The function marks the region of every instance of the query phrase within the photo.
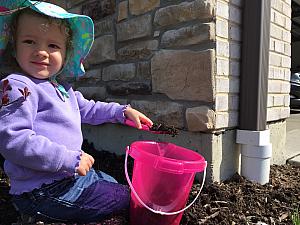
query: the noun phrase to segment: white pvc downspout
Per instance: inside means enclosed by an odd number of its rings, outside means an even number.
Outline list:
[[[270,142],[270,130],[259,131],[241,130],[237,130],[236,142],[241,145],[241,175],[247,179],[258,183],[263,185],[269,182],[270,172],[270,167],[272,152],[272,145]]]

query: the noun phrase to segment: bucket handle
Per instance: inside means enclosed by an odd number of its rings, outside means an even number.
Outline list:
[[[203,178],[201,186],[199,191],[194,200],[188,205],[184,208],[180,210],[173,212],[168,212],[158,211],[153,209],[145,204],[138,195],[133,186],[128,174],[127,164],[128,158],[128,156],[130,149],[128,145],[126,149],[125,166],[125,175],[128,183],[133,193],[138,200],[141,205],[146,208],[150,211],[157,214],[166,215],[175,215],[180,213],[184,211],[194,204],[193,203],[197,200],[198,196],[199,197],[204,185],[206,175],[207,163],[205,160],[205,168],[203,174]]]

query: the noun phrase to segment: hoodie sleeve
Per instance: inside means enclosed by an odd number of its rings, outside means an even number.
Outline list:
[[[75,169],[79,162],[81,153],[80,149],[76,150],[69,150],[63,145],[61,145],[49,140],[47,137],[36,134],[33,129],[33,121],[34,121],[38,111],[38,95],[34,89],[34,84],[27,77],[28,81],[12,79],[8,79],[11,90],[5,90],[0,94],[0,98],[5,100],[0,109],[0,152],[4,157],[6,159],[15,164],[35,170],[52,172],[63,171],[74,173]],[[30,93],[25,99],[24,95],[22,93],[26,87]]]
[[[96,125],[108,122],[115,123],[119,122],[120,123],[124,123],[125,119],[124,111],[125,111],[128,106],[129,105],[121,105],[117,103],[107,103],[98,101],[96,102],[92,100],[88,100],[84,98],[82,94],[78,91],[75,91],[75,93],[77,100],[80,112],[81,118],[81,122],[93,125]]]

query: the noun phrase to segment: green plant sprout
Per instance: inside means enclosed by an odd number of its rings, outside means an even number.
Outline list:
[[[291,216],[293,224],[294,225],[300,225],[300,218],[299,209],[297,208],[298,209],[294,210],[293,214]]]

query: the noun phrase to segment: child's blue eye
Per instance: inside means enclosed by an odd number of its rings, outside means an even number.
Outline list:
[[[54,44],[49,44],[49,47],[52,48],[56,49],[60,49],[60,47],[58,45]]]

